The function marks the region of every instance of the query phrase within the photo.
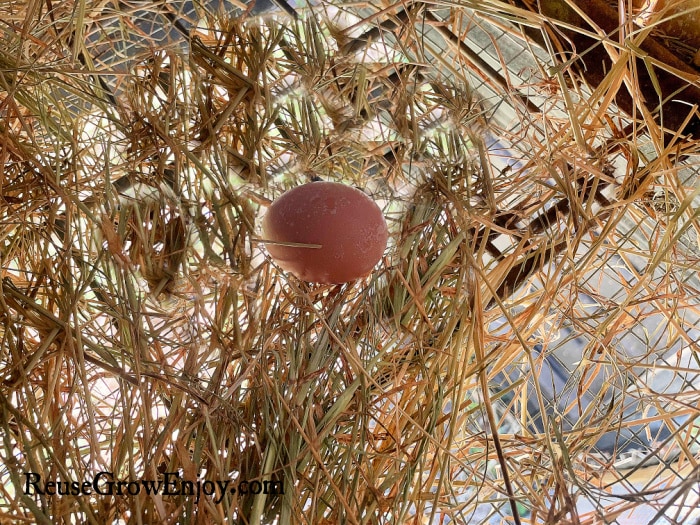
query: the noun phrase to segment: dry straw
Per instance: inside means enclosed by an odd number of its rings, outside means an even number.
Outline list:
[[[2,273],[0,371],[0,521],[52,523],[542,523],[612,523],[643,504],[678,524],[694,518],[692,483],[698,473],[696,361],[698,304],[697,142],[660,118],[651,99],[664,98],[663,75],[670,70],[698,87],[698,77],[667,66],[642,49],[648,30],[620,40],[575,2],[542,2],[545,15],[528,2],[323,2],[294,20],[287,16],[249,17],[237,1],[227,10],[199,5],[187,15],[177,3],[47,2],[0,4],[0,258]],[[382,203],[393,237],[376,272],[361,282],[340,286],[309,285],[284,274],[265,256],[256,222],[272,198],[314,176],[358,185]],[[101,471],[125,481],[159,480],[176,471],[182,479],[284,482],[284,494],[154,495],[42,495],[22,493],[29,472],[51,481],[90,481]],[[626,436],[661,422],[670,432],[648,437],[647,457],[625,470],[617,447],[601,452],[601,438]],[[594,38],[610,67],[588,90],[580,71],[592,49],[576,48],[576,35]],[[549,363],[575,338],[583,342],[561,390],[552,394]],[[662,370],[685,382],[685,388],[659,392],[651,379]],[[659,91],[641,91],[641,66],[647,67]],[[697,119],[697,107],[685,104],[680,125]],[[626,349],[630,334],[643,341],[641,354]],[[632,28],[632,5],[614,23]],[[483,53],[464,42],[480,34]],[[628,90],[631,106],[615,94]]]

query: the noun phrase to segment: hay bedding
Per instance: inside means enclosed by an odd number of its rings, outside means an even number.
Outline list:
[[[694,142],[676,136],[664,143],[652,119],[629,124],[602,90],[587,93],[571,70],[545,70],[556,50],[512,53],[511,44],[524,41],[510,21],[538,27],[540,16],[494,1],[477,10],[421,4],[317,6],[296,21],[280,16],[252,18],[237,10],[89,3],[6,5],[0,50],[2,131],[2,440],[2,519],[44,522],[249,523],[611,523],[645,502],[680,521],[692,516],[691,478],[695,471],[697,239]],[[360,186],[382,205],[391,231],[390,246],[374,275],[348,286],[313,286],[281,273],[267,257],[259,235],[259,217],[272,198],[315,176]],[[29,471],[46,480],[89,482],[101,471],[125,481],[162,480],[172,472],[189,481],[283,482],[285,494],[150,495],[139,493],[43,496],[22,494]],[[149,23],[174,29],[144,40]]]

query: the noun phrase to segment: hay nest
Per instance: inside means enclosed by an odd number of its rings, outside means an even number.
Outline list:
[[[642,50],[651,29],[619,40],[574,2],[517,3],[323,2],[299,11],[298,20],[281,11],[260,18],[244,5],[119,2],[47,2],[0,5],[1,298],[0,351],[0,510],[5,520],[47,523],[609,523],[645,505],[682,523],[696,515],[691,481],[697,476],[698,264],[697,105],[667,105],[698,87],[698,76]],[[258,223],[271,199],[315,176],[364,188],[383,208],[392,238],[376,272],[361,281],[333,287],[303,283],[279,270],[266,254]],[[580,39],[591,38],[609,68],[596,80],[591,51]]]

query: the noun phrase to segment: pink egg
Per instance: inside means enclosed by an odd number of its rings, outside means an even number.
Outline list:
[[[308,282],[340,284],[354,280],[368,275],[380,259],[387,245],[388,233],[386,222],[380,209],[374,201],[361,191],[343,184],[331,182],[312,182],[291,189],[274,201],[267,211],[262,224],[264,240],[279,243],[298,243],[317,246],[291,246],[269,242],[265,244],[268,252],[281,268]]]

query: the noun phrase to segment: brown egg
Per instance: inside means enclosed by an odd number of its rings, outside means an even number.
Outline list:
[[[374,201],[358,189],[342,184],[330,182],[312,182],[291,189],[274,201],[267,211],[262,224],[264,240],[280,243],[301,243],[317,247],[284,245],[266,242],[267,251],[281,268],[308,282],[337,284],[351,281],[367,275],[380,259],[387,245],[388,233],[386,222],[380,209]]]

